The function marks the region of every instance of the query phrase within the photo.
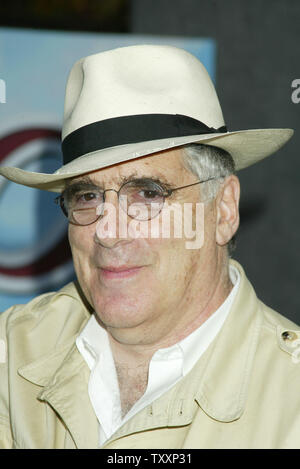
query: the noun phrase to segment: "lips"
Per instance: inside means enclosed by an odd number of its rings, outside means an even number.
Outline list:
[[[137,274],[143,267],[144,266],[131,266],[126,265],[122,266],[109,266],[101,267],[100,270],[103,277],[107,279],[119,279],[131,277]]]

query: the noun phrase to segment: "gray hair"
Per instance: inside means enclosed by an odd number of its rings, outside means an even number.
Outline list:
[[[202,185],[201,186],[201,193],[205,201],[215,198],[222,183],[228,176],[235,173],[235,164],[231,155],[226,151],[215,146],[200,144],[190,144],[183,147],[183,162],[186,168],[196,175],[201,180],[212,178],[216,178]],[[228,251],[230,255],[235,248],[236,243],[235,236],[228,242]]]

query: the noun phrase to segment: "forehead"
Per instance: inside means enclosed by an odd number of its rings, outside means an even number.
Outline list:
[[[184,166],[182,158],[182,149],[174,149],[161,152],[148,156],[139,158],[99,170],[88,173],[88,178],[95,182],[119,182],[125,178],[136,177],[149,177],[158,178],[163,182],[173,183],[182,182],[182,179],[190,178],[190,174]],[[86,178],[87,174],[72,179],[72,183]]]

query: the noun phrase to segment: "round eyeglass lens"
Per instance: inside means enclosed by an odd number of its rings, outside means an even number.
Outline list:
[[[65,207],[68,214],[69,220],[74,223],[80,225],[87,225],[92,223],[96,221],[102,213],[103,207],[103,195],[100,191],[96,191],[91,191],[81,192],[78,194],[74,194],[70,199],[65,202]]]
[[[122,186],[119,195],[120,204],[124,211],[132,218],[142,221],[150,220],[152,218],[156,217],[160,212],[164,203],[164,195],[163,190],[159,185],[152,181],[131,181]]]

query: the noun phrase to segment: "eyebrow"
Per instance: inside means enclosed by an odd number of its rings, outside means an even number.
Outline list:
[[[103,184],[98,184],[94,181],[88,176],[84,176],[77,180],[66,181],[66,186],[64,192],[64,194],[71,196],[80,191],[84,190],[95,189],[99,189],[104,190]],[[137,174],[136,171],[129,175],[120,177],[119,182],[120,188],[124,184],[130,181],[137,180],[150,180],[158,184],[163,185],[166,189],[170,189],[175,186],[167,182],[164,176],[154,177],[150,175]]]
[[[99,185],[98,187],[87,175],[79,180],[70,181],[66,181],[66,185],[64,190],[63,193],[64,197],[70,198],[77,193],[81,191],[95,189],[99,189]]]

